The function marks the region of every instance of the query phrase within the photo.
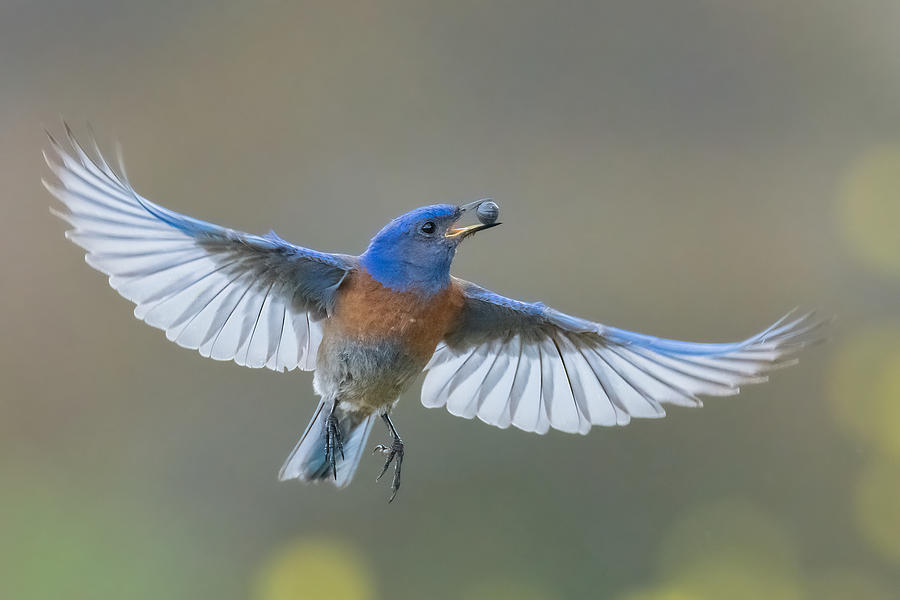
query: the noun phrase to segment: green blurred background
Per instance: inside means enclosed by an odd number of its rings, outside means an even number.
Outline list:
[[[0,599],[515,599],[611,598],[615,600],[881,600],[900,598],[900,41],[900,2],[862,0],[621,0],[614,2],[146,2],[5,0],[0,11],[0,170],[3,224],[0,371]],[[498,291],[626,328],[682,339],[729,340],[752,334],[798,303],[839,316],[828,343],[804,353],[801,364],[736,397],[710,401],[703,410],[672,409],[668,418],[579,436],[503,431],[420,407],[416,390],[402,399],[395,418],[409,448],[399,500],[387,505],[387,484],[373,484],[380,462],[367,456],[349,490],[276,483],[276,471],[308,420],[314,405],[310,373],[276,374],[203,359],[141,323],[63,236],[64,224],[47,214],[42,125],[60,133],[58,114],[76,123],[93,122],[109,150],[122,141],[132,181],[143,194],[173,209],[254,233],[270,229],[303,246],[358,253],[384,221],[417,205],[494,196],[506,225],[465,245],[455,273]]]

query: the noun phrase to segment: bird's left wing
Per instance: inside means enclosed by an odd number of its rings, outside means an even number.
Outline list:
[[[179,214],[137,195],[123,174],[119,176],[99,154],[89,156],[66,126],[71,152],[50,137],[54,156],[44,155],[59,184],[44,181],[46,188],[64,204],[67,210],[53,212],[74,226],[65,235],[86,250],[87,263],[109,276],[110,286],[136,304],[135,316],[166,332],[168,339],[218,360],[233,360],[239,364],[276,370],[313,369],[321,333],[318,322],[329,311],[339,284],[356,263],[353,257],[319,252],[287,243],[272,232],[264,236],[250,235]]]
[[[792,363],[791,356],[811,342],[809,333],[819,326],[809,314],[797,317],[786,316],[764,331],[742,342],[720,344],[676,341],[631,332],[570,316],[539,303],[526,303],[503,297],[466,281],[453,280],[462,290],[465,301],[457,326],[440,343],[427,367],[421,400],[426,407],[446,406],[452,414],[468,418],[476,417],[501,429],[512,425],[526,431],[545,433],[551,428],[585,434],[594,425],[626,425],[632,417],[657,418],[665,415],[662,404],[701,406],[700,395],[721,396],[738,394],[740,385],[765,381],[765,372]]]

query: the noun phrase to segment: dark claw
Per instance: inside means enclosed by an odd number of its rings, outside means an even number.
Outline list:
[[[394,459],[396,455],[390,448],[382,444],[379,444],[373,448],[373,454],[380,453],[387,455],[388,457],[381,472],[376,478],[376,482],[380,481],[381,478],[385,473]]]
[[[392,493],[388,501],[389,503],[393,501],[396,496],[400,486],[401,480],[401,472],[404,455],[404,444],[397,433],[387,415],[383,415],[383,418],[388,425],[393,439],[390,446],[379,444],[373,448],[373,454],[379,452],[388,456],[382,470],[376,479],[378,482],[385,473],[393,462],[394,464],[394,472],[391,487]]]

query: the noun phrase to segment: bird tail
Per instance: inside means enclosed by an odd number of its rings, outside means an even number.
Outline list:
[[[336,451],[334,474],[326,454],[326,422],[332,411],[333,401],[323,399],[319,403],[311,421],[279,472],[279,479],[283,481],[293,479],[304,481],[331,480],[339,487],[344,487],[350,482],[358,465],[375,419],[375,415],[364,416],[357,413],[341,410],[340,405],[336,406],[333,414],[338,420],[338,426],[343,452],[339,447]]]

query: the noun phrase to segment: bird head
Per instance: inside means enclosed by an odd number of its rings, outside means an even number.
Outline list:
[[[478,213],[478,207],[490,201],[485,199],[458,206],[443,204],[421,207],[399,216],[387,224],[371,241],[366,251],[360,258],[362,265],[374,279],[386,287],[399,291],[416,291],[428,297],[446,287],[450,280],[450,266],[460,243],[476,232],[496,226],[498,222],[478,222],[467,225],[462,223],[469,217]]]

